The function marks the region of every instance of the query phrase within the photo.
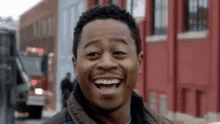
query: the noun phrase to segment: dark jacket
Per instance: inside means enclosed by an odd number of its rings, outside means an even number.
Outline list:
[[[67,90],[71,92],[72,92],[73,88],[73,85],[70,80],[71,79],[65,78],[61,81],[61,86],[62,94]]]
[[[43,123],[44,124],[97,124],[91,117],[93,113],[85,110],[89,110],[87,108],[87,103],[86,105],[85,99],[82,93],[78,84],[77,83],[74,87],[73,91],[74,91],[71,95],[68,101],[68,108],[63,110],[62,111],[58,113],[50,119]],[[173,123],[164,117],[153,112],[148,106],[143,104],[142,98],[134,92],[133,92],[132,96],[131,109],[132,119],[131,124],[173,124]]]

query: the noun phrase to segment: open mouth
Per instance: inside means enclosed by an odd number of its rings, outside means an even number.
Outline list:
[[[122,84],[122,80],[116,79],[97,79],[92,81],[94,82],[94,83],[97,88],[106,93],[114,93],[117,88]]]

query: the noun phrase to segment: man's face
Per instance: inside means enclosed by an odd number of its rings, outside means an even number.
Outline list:
[[[141,55],[137,55],[135,43],[134,39],[131,36],[129,28],[127,25],[119,21],[111,19],[105,20],[96,20],[85,25],[82,32],[81,39],[78,46],[77,53],[77,58],[74,62],[74,66],[75,72],[78,76],[77,77],[82,91],[85,97],[94,105],[103,109],[109,110],[116,109],[125,104],[130,99],[132,91],[136,82],[137,78],[137,73],[142,61]]]

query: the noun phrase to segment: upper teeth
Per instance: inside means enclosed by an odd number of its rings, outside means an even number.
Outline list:
[[[97,84],[117,84],[121,81],[118,79],[96,79],[95,82]]]

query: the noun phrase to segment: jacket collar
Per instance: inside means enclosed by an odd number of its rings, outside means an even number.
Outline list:
[[[97,124],[94,120],[87,115],[85,111],[86,104],[85,99],[79,86],[77,82],[76,86],[75,84],[73,90],[74,91],[71,95],[69,99],[67,105],[68,103],[68,111],[70,114],[72,118],[76,124]],[[132,94],[131,110],[132,118],[132,124],[134,123],[134,124],[138,123],[139,124],[148,124],[155,123],[154,119],[153,119],[146,114],[146,107],[143,102],[142,97],[141,97],[137,94],[134,91]]]

